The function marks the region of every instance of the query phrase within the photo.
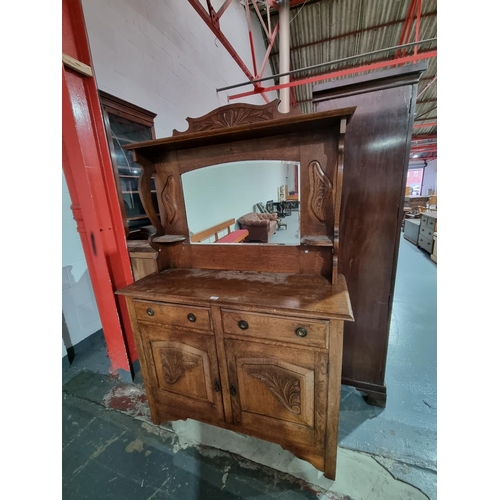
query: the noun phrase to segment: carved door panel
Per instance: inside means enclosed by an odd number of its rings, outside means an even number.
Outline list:
[[[313,447],[323,447],[325,438],[327,385],[327,355],[321,352],[307,351],[291,347],[279,347],[250,342],[226,339],[225,343],[231,391],[231,400],[234,423],[272,441],[281,442],[287,441],[295,445],[301,444]]]
[[[168,327],[139,323],[150,378],[153,382],[152,392],[158,406],[165,411],[204,421],[213,422],[224,420],[217,359],[214,335],[209,335],[179,331],[174,327]]]

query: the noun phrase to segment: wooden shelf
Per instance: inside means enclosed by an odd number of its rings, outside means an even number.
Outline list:
[[[164,235],[155,238],[154,237],[152,241],[155,243],[173,243],[182,241],[186,240],[186,237],[181,235]]]
[[[304,236],[300,239],[301,244],[312,246],[333,247],[333,243],[332,239],[328,236]]]

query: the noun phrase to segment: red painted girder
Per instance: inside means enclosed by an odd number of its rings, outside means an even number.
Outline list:
[[[428,140],[432,139],[436,139],[437,141],[437,134],[423,134],[421,135],[413,135],[412,138],[412,142]]]
[[[418,124],[414,124],[413,126],[414,130],[416,128],[423,128],[437,126],[437,122],[432,122],[430,123]]]
[[[268,39],[270,39],[271,34],[270,33],[261,15],[260,11],[257,6],[255,0],[251,0],[254,7],[254,9],[259,19]],[[247,8],[249,14],[250,12],[249,6],[248,4],[248,0],[247,1]]]
[[[420,31],[421,14],[422,6],[422,0],[417,0],[418,3],[417,10],[416,26],[415,41],[419,41]],[[417,55],[418,50],[418,46],[415,46],[414,50],[414,54]]]
[[[259,89],[259,92],[251,91],[233,95],[228,97],[229,100],[232,100],[245,97],[259,93],[282,89],[282,88],[293,87],[339,77],[366,71],[368,71],[394,65],[394,59],[379,62],[348,69],[317,75],[288,83]],[[419,60],[428,59],[435,57],[437,57],[437,51],[430,51],[427,52],[398,59],[398,63],[415,62]]]
[[[412,153],[421,152],[428,152],[437,151],[437,145],[433,145],[435,146],[431,148],[410,148],[410,152]]]
[[[278,33],[279,24],[277,23],[271,36],[267,50],[262,64],[257,76],[257,80],[258,79],[262,78],[265,68],[266,65],[268,61],[270,53],[273,47],[277,33]]]
[[[229,41],[214,23],[211,16],[207,12],[199,2],[198,0],[188,0],[188,1],[205,23],[215,35],[240,67],[249,80],[253,80],[255,77],[251,72],[237,53]],[[258,86],[254,84],[254,86]]]
[[[112,370],[122,369],[130,372],[130,363],[138,359],[125,301],[115,296],[114,291],[130,283],[133,279],[113,172],[96,85],[94,77],[85,77],[63,67],[63,145],[65,152],[63,156],[63,167],[71,197],[73,213],[80,233],[91,280],[108,349]],[[81,3],[77,0],[62,0],[62,48],[64,53],[92,67],[92,64]]]
[[[407,14],[401,33],[398,44],[401,45],[408,43],[411,31],[411,25],[413,21],[413,17],[415,6],[416,0],[411,0],[411,2],[408,9]],[[398,50],[394,56],[394,60],[404,56],[405,54],[404,50]]]
[[[71,207],[81,240],[95,296],[111,364],[111,372],[117,375],[119,368],[130,372],[130,361],[125,345],[111,278],[106,260],[104,246],[99,229],[100,225],[98,220],[97,209],[93,202],[93,198],[86,174],[85,162],[73,113],[71,98],[66,79],[66,72],[63,67],[62,88],[63,167],[72,203]]]
[[[249,40],[251,52],[253,68],[254,70],[254,75],[257,76],[257,69],[256,62],[255,49],[253,40],[253,36],[250,11],[249,4],[249,0],[246,0],[246,13],[249,35]]]
[[[221,6],[217,12],[217,17],[220,19],[223,14],[232,2],[232,0],[226,0],[224,4]]]

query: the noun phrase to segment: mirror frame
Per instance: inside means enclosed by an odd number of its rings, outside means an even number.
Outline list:
[[[142,202],[155,229],[149,240],[151,246],[158,251],[159,269],[174,267],[310,274],[322,274],[336,284],[339,245],[338,241],[345,132],[347,124],[356,107],[308,114],[283,114],[278,111],[279,100],[265,105],[235,104],[221,107],[199,118],[187,118],[190,127],[185,132],[174,131],[172,137],[128,145],[127,149],[133,150],[134,159],[143,169],[139,188]],[[183,173],[217,164],[248,160],[298,161],[300,165],[300,186],[301,200],[300,229],[301,239],[299,246],[261,244],[251,245],[199,245],[190,243],[181,177]],[[159,194],[160,219],[152,207],[149,179],[154,173],[156,189]]]

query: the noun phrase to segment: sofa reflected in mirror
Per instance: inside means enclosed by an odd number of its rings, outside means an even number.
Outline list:
[[[299,188],[299,163],[294,161],[257,160],[219,164],[186,172],[181,175],[183,194],[191,243],[200,244],[267,244],[300,245]],[[288,199],[281,200],[284,192],[287,197],[290,192],[294,193],[294,210],[290,210],[291,203]],[[279,209],[282,204],[287,204],[288,210]]]
[[[239,226],[243,230],[247,230],[249,234],[244,241],[249,241],[267,243],[269,242],[269,238],[277,231],[278,214],[254,213],[253,212],[244,215],[238,219]]]

